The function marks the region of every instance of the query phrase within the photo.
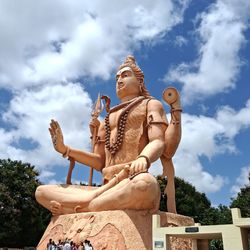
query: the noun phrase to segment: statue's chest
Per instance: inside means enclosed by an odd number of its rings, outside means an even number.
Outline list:
[[[123,130],[125,134],[132,130],[136,130],[140,127],[141,127],[146,118],[146,106],[144,102],[141,103],[135,107],[133,107],[126,113],[128,114],[124,116],[124,109],[119,110],[111,113],[109,116],[109,124],[111,133],[110,140],[111,138],[111,143],[115,141],[118,130]]]

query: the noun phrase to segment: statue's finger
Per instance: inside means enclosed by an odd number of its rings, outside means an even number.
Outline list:
[[[140,162],[140,165],[139,163],[135,172],[138,173],[142,171],[143,167],[143,166]]]
[[[125,165],[124,169],[127,171],[129,171],[130,167],[130,165],[126,164],[128,165]]]
[[[49,127],[49,131],[51,135],[51,137],[54,137],[55,136],[55,132],[54,129],[50,128]]]
[[[47,129],[49,130],[51,136],[55,135],[54,134],[52,129],[51,128]]]
[[[60,125],[59,124],[56,120],[55,122],[56,128],[60,129]]]
[[[135,172],[135,165],[133,163],[130,168],[130,173],[132,176]]]
[[[59,123],[56,121],[57,130],[61,135],[62,133],[62,131]]]
[[[53,119],[51,123],[51,128],[55,131],[57,127],[55,121]]]
[[[49,125],[52,130],[53,128],[53,122],[51,121]]]

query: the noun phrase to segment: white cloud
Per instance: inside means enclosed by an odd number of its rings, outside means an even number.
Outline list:
[[[153,2],[149,0],[131,1],[113,1],[109,3],[100,0],[92,1],[68,0],[62,1],[57,0],[53,1],[45,0],[39,3],[29,0],[18,2],[11,0],[2,0],[0,4],[0,27],[1,31],[0,62],[0,87],[20,89],[24,86],[40,85],[54,81],[71,80],[84,76],[93,77],[109,78],[111,72],[121,59],[136,48],[143,42],[153,41],[155,42],[174,26],[182,21],[183,13],[190,0],[173,1],[169,0],[158,0]]]
[[[165,81],[176,81],[183,84],[183,99],[184,103],[191,103],[196,99],[200,99],[208,96],[227,91],[235,87],[235,83],[242,63],[238,54],[245,41],[244,32],[248,26],[247,22],[250,17],[250,6],[249,1],[240,0],[240,2],[233,0],[218,0],[216,3],[211,5],[208,11],[201,14],[200,17],[200,25],[196,31],[198,35],[199,45],[199,56],[197,60],[191,63],[182,63],[176,67],[171,69],[165,77]]]
[[[3,114],[3,120],[12,126],[8,130],[0,129],[1,138],[0,151],[0,158],[8,158],[29,162],[38,167],[39,171],[47,171],[41,172],[41,176],[46,177],[52,172],[48,172],[48,168],[52,168],[55,164],[62,165],[68,164],[53,148],[48,129],[50,120],[53,118],[60,122],[64,135],[65,143],[73,147],[89,149],[89,130],[88,125],[90,117],[92,103],[90,98],[79,84],[67,83],[69,84],[57,84],[33,90],[25,90],[18,92],[16,96],[11,100],[8,111]],[[25,149],[23,144],[21,144],[22,140],[26,140],[26,147],[28,141],[31,145],[29,149]]]
[[[52,179],[47,183],[45,184],[50,185],[57,185],[58,184],[59,185],[65,182],[57,180],[56,179]]]
[[[55,173],[51,171],[47,170],[43,170],[39,175],[40,182],[41,181],[46,180],[48,178],[55,176]]]
[[[176,36],[174,43],[176,46],[181,47],[187,44],[188,42],[188,41],[185,37],[181,36]]]
[[[216,119],[220,122],[219,123],[223,124],[225,128],[225,134],[229,137],[233,137],[237,135],[239,133],[240,129],[249,128],[250,120],[250,100],[246,101],[246,106],[239,111],[238,112],[228,106],[225,106],[218,111]]]
[[[58,0],[51,1],[47,0],[36,2],[29,0],[18,2],[14,0],[1,0],[0,5],[0,28],[1,32],[0,59],[0,88],[6,88],[12,92],[12,99],[9,104],[8,110],[1,114],[9,128],[0,128],[1,143],[0,148],[0,157],[16,159],[30,162],[39,168],[42,178],[47,179],[53,177],[53,165],[66,164],[60,156],[53,150],[47,129],[50,118],[55,118],[61,123],[65,136],[66,143],[77,148],[87,148],[89,140],[88,126],[91,102],[90,98],[76,81],[81,77],[98,77],[108,79],[112,71],[127,54],[140,47],[141,43],[146,42],[155,43],[176,24],[182,22],[183,14],[190,0],[157,0],[153,2],[149,0],[129,1],[109,1],[95,0],[91,1],[69,0],[62,1]]]
[[[221,189],[224,184],[228,183],[228,177],[226,176],[214,175],[202,165],[201,157],[207,157],[212,163],[213,157],[227,153],[238,153],[237,145],[235,145],[235,137],[239,134],[242,129],[250,128],[250,100],[248,100],[245,107],[238,111],[236,111],[228,107],[223,107],[219,109],[214,117],[198,116],[184,113],[182,116],[182,139],[176,154],[173,159],[175,167],[176,175],[192,183],[199,191],[206,192],[215,192]],[[149,172],[155,175],[162,174],[162,168],[161,164],[158,160]]]
[[[250,167],[250,166],[246,166],[246,167],[241,168],[241,172],[239,176],[237,178],[235,182],[235,186],[234,184],[231,189],[231,193],[235,196],[236,196],[238,192],[239,193],[241,188],[242,188],[246,185],[250,185],[249,181]]]

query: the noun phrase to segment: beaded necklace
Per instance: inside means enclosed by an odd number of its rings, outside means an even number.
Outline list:
[[[120,147],[123,141],[125,128],[126,123],[127,119],[130,109],[140,102],[146,98],[144,96],[140,96],[130,101],[126,102],[116,106],[110,110],[107,114],[105,118],[105,147],[108,149],[112,156],[114,156]],[[109,117],[111,113],[120,109],[123,108],[124,106],[125,108],[120,114],[118,118],[118,126],[115,143],[111,144],[110,141],[111,130],[110,128]]]

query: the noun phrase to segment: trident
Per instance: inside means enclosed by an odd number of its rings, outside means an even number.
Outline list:
[[[100,123],[97,118],[98,118],[104,107],[102,102],[101,99],[100,93],[99,93],[96,101],[94,105],[92,110],[91,115],[92,118],[89,126],[92,134],[91,138],[92,152],[94,152],[94,147],[96,143],[98,138],[97,139],[97,134]],[[90,171],[88,183],[89,186],[92,186],[93,172],[93,167],[90,166]],[[94,123],[94,127],[93,125]],[[96,123],[98,124],[95,124]]]

